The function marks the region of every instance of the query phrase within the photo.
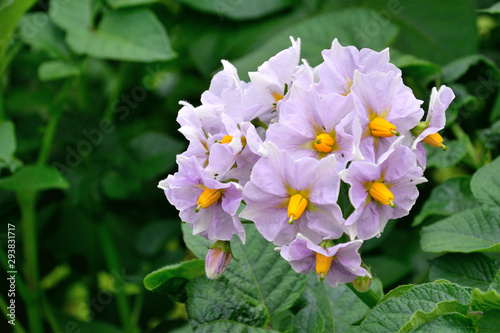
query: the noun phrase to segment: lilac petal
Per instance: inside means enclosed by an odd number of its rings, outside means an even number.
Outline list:
[[[330,208],[334,213],[321,210],[309,211],[305,211],[305,217],[307,221],[307,227],[316,234],[314,238],[319,240],[326,239],[337,239],[341,237],[344,232],[341,226],[344,222],[340,209],[337,205],[333,206],[333,204]],[[301,224],[305,221],[299,221]]]

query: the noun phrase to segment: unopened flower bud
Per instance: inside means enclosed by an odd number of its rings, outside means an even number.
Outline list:
[[[358,276],[352,283],[353,287],[359,292],[366,292],[370,289],[372,281],[372,279],[371,277],[367,275],[368,276]]]
[[[429,121],[421,121],[423,122],[419,122],[412,130],[411,128],[411,133],[416,137],[418,137],[424,130],[428,128],[429,124]]]
[[[231,259],[231,252],[230,245],[229,241],[216,241],[209,250],[207,254],[205,262],[205,266],[206,276],[210,279],[216,279],[220,277],[224,272],[229,264]]]

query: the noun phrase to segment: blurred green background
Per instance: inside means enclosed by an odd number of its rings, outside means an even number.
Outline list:
[[[335,37],[343,44],[380,50],[390,45],[392,62],[403,69],[403,80],[427,106],[432,86],[450,85],[457,96],[447,114],[448,122],[443,136],[450,149],[445,153],[429,148],[427,175],[429,182],[420,186],[421,195],[410,216],[389,224],[382,238],[369,241],[363,247],[363,257],[387,289],[398,284],[427,281],[430,255],[421,251],[418,233],[422,226],[464,209],[463,203],[435,202],[424,205],[432,190],[440,183],[440,192],[456,193],[469,185],[471,174],[499,154],[500,131],[499,63],[500,59],[500,6],[489,0],[419,1],[221,0],[0,0],[0,204],[2,269],[7,270],[8,223],[16,226],[16,332],[190,332],[184,305],[145,290],[141,282],[149,271],[193,257],[183,244],[179,216],[156,184],[176,169],[175,156],[187,147],[175,121],[180,99],[199,106],[201,93],[209,87],[211,77],[220,67],[221,58],[234,62],[242,79],[270,56],[289,46],[289,36],[302,38],[302,56],[315,66],[321,61],[320,51],[329,47]],[[2,310],[8,299],[6,279],[1,279]],[[14,328],[2,320],[1,331],[10,331]]]

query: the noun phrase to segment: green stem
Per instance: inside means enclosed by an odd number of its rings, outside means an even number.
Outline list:
[[[62,113],[62,109],[61,109],[64,98],[66,98],[72,85],[72,81],[67,81],[59,92],[53,100],[51,110],[48,112],[51,116],[48,124],[45,130],[45,133],[42,142],[41,150],[40,150],[37,162],[38,165],[43,165],[47,162],[54,139],[56,132]]]
[[[37,233],[35,215],[36,191],[20,191],[16,193],[21,211],[21,226],[22,232],[25,267],[24,271],[25,273],[29,296],[27,303],[27,313],[29,321],[30,332],[35,333],[42,333],[43,329],[42,318],[40,314],[39,297],[39,276],[37,252]]]
[[[41,301],[43,305],[45,316],[51,328],[52,333],[53,332],[62,332],[64,331],[60,329],[59,324],[54,314],[52,307],[50,303],[47,299],[45,295],[46,294],[41,293]]]
[[[121,272],[122,267],[120,263],[117,251],[114,243],[109,231],[104,223],[99,223],[97,227],[101,243],[103,248],[104,256],[110,272]],[[138,331],[134,329],[131,321],[130,310],[128,299],[123,287],[116,290],[116,295],[120,317],[124,331],[131,333]]]
[[[18,273],[16,277],[16,294],[19,294],[23,300],[27,303],[29,298],[28,290],[24,282],[19,274],[19,268],[16,269]],[[6,253],[2,250],[4,249],[0,248],[0,260],[2,265],[6,272],[11,270],[8,266],[8,259]]]
[[[366,292],[360,292],[356,290],[352,284],[353,283],[348,283],[347,286],[355,293],[358,298],[362,301],[370,308],[371,308],[375,307],[378,303],[380,299],[378,295],[371,289],[370,289]]]
[[[120,66],[119,71],[115,79],[114,85],[110,93],[107,105],[104,114],[103,119],[108,119],[112,120],[116,105],[116,101],[119,97],[123,89],[125,81],[127,77],[131,67],[131,63],[127,62],[122,62]]]
[[[4,104],[4,95],[3,88],[1,86],[1,82],[0,84],[0,122],[4,121],[6,119],[5,115]]]
[[[9,312],[7,308],[8,305],[0,293],[0,306],[4,315],[8,321],[12,320],[11,318],[7,316],[9,313]],[[17,333],[25,333],[26,331],[18,320],[15,320],[15,325],[13,325],[14,331]]]
[[[456,138],[459,139],[466,138],[467,144],[467,154],[471,161],[473,165],[476,169],[480,168],[482,164],[480,159],[476,152],[476,151],[471,141],[469,136],[465,133],[459,124],[452,124],[451,129]]]

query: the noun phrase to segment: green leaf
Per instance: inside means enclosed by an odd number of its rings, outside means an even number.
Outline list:
[[[54,58],[65,58],[70,55],[70,51],[65,42],[63,32],[54,25],[47,14],[43,12],[35,12],[33,13],[29,13],[23,16],[19,22],[20,38],[27,44],[36,49],[39,49],[44,51],[50,56]]]
[[[408,332],[422,324],[433,320],[446,313],[454,312],[456,313],[467,314],[470,302],[470,290],[453,283],[426,283],[412,288],[398,297],[392,297],[379,304],[369,312],[365,319],[360,323],[360,331],[365,332]]]
[[[259,328],[251,326],[236,322],[226,321],[220,320],[222,321],[213,322],[201,325],[195,330],[195,333],[218,333],[222,332],[241,333],[278,333],[277,331],[264,328]]]
[[[496,120],[491,127],[481,130],[477,131],[477,137],[479,142],[483,145],[486,150],[493,150],[500,146],[500,120]],[[500,104],[499,107],[500,110]]]
[[[62,79],[70,77],[78,76],[81,74],[80,69],[78,66],[60,60],[51,61],[45,62],[41,64],[38,70],[38,76],[41,81],[49,81]]]
[[[265,305],[257,299],[251,297],[234,285],[224,276],[216,280],[210,280],[203,276],[189,282],[186,288],[187,298],[186,307],[189,317],[189,321],[195,332],[202,325],[222,321],[227,321],[236,322],[251,326],[262,327],[269,319],[269,312]]]
[[[404,294],[409,290],[415,287],[415,285],[411,284],[407,285],[401,285],[395,288],[386,294],[379,302],[379,304],[386,301],[387,299],[395,297],[398,297]]]
[[[4,2],[0,4],[0,55],[4,49],[11,38],[14,30],[18,22],[23,15],[35,2],[35,0],[18,0],[14,1],[10,1]]]
[[[195,9],[200,11],[218,15],[221,19],[224,17],[230,18],[236,20],[245,20],[258,18],[284,9],[291,6],[294,3],[290,0],[278,0],[272,1],[260,0],[246,1],[206,0],[179,0],[179,2],[183,3]]]
[[[454,166],[464,158],[467,152],[467,138],[465,137],[458,140],[445,140],[444,144],[448,146],[448,150],[444,151],[440,148],[438,148],[425,144],[424,145],[426,151],[427,157],[427,167],[434,166],[438,168],[443,169],[449,168]]]
[[[450,314],[445,314],[432,321],[424,323],[410,332],[429,333],[442,332],[465,333],[472,333],[476,332],[473,320],[466,317],[466,316],[460,314],[456,314],[448,313]]]
[[[112,199],[122,199],[126,198],[132,194],[140,189],[141,183],[136,179],[132,179],[126,175],[120,173],[116,171],[110,171],[105,174],[101,180],[102,190],[106,196]]]
[[[302,296],[310,306],[315,306],[317,311],[323,319],[325,326],[324,332],[342,332],[348,329],[350,325],[363,317],[370,309],[345,285],[341,284],[334,288],[324,282],[319,282],[315,274],[311,273],[308,277],[307,285]],[[306,329],[301,332],[308,332]]]
[[[49,15],[52,21],[59,27],[69,33],[69,32],[79,30],[85,30],[93,27],[93,23],[97,8],[97,0],[81,0],[77,1],[51,1],[49,8]]]
[[[499,292],[500,294],[500,269],[499,269],[494,278],[488,290],[495,290]]]
[[[237,260],[232,260],[223,276],[229,287],[224,287],[228,292],[234,288],[242,298],[249,299],[263,307],[271,315],[279,313],[290,308],[301,295],[306,283],[306,275],[297,274],[285,260],[281,258],[279,252],[274,250],[274,245],[263,238],[255,228],[253,224],[246,224],[246,245],[242,244],[238,237],[233,237],[231,244],[232,253]],[[200,236],[192,236],[192,228],[185,223],[182,227],[186,245],[197,257],[202,258],[206,257],[208,241]],[[193,300],[191,300],[191,305],[194,312]],[[195,288],[193,280],[190,287]],[[190,302],[188,291],[188,303]]]
[[[325,332],[325,322],[318,309],[315,305],[309,305],[304,308],[300,310],[297,314],[294,319],[294,323],[292,332],[300,333],[302,332],[321,333]]]
[[[377,13],[361,8],[356,8],[317,15],[284,29],[252,52],[241,58],[233,62],[240,73],[245,73],[249,71],[255,71],[259,65],[283,49],[290,47],[289,35],[295,38],[301,37],[301,58],[305,58],[311,65],[315,66],[322,61],[321,50],[330,48],[334,38],[338,38],[341,45],[356,45],[370,48],[380,50],[387,46],[396,35],[398,30],[393,24],[388,23],[380,33],[366,40],[362,41],[358,40],[353,32],[359,30],[368,22],[381,22],[382,18]]]
[[[460,252],[467,253],[471,252],[488,251],[496,252],[500,251],[500,225],[498,221],[500,220],[500,208],[477,208],[470,209],[454,215],[429,226],[424,227],[421,232],[421,245],[423,250],[427,252]]]
[[[498,157],[492,162],[484,166],[477,171],[473,176],[471,182],[471,186],[472,192],[479,202],[486,205],[494,207],[500,207],[500,157]]]
[[[205,264],[204,260],[196,259],[191,260],[172,265],[166,266],[148,274],[144,279],[144,284],[145,288],[151,291],[158,291],[166,294],[172,297],[174,300],[182,302],[186,301],[186,297],[184,289],[188,281],[205,274]]]
[[[415,218],[412,226],[416,226],[422,223],[428,216],[437,215],[445,217],[449,216],[467,209],[477,207],[477,202],[471,191],[470,187],[471,177],[469,176],[459,176],[447,180],[443,183],[435,187],[421,209],[419,213]]]
[[[429,280],[445,279],[464,286],[474,287],[485,290],[491,285],[500,265],[500,261],[490,258],[483,254],[478,253],[464,254],[451,253],[434,259],[429,261],[430,267]]]
[[[485,56],[476,54],[463,57],[452,62],[443,67],[442,78],[443,82],[447,83],[450,82],[455,81],[464,75],[472,67],[482,63],[491,69],[496,75],[496,76],[500,75],[500,71],[497,65],[491,60]]]
[[[485,310],[489,310],[493,309],[500,310],[500,293],[495,290],[488,290],[486,293],[477,288],[475,288],[472,293],[472,298],[481,309]]]
[[[408,274],[412,270],[410,265],[400,261],[392,257],[387,256],[383,255],[377,256],[363,256],[363,262],[369,266],[371,266],[371,272],[381,280],[384,286],[389,286],[395,283]]]
[[[46,166],[29,165],[22,168],[11,176],[9,177],[0,179],[0,189],[18,191],[34,190],[38,191],[50,189],[67,189],[69,185],[59,172],[58,172],[53,168]]]
[[[481,333],[485,333],[500,332],[500,310],[488,310],[484,312],[482,317],[479,323],[479,328],[478,332]]]
[[[116,9],[124,7],[130,7],[134,6],[147,5],[158,2],[160,0],[107,0],[108,4],[115,9]]]
[[[497,2],[490,7],[485,9],[479,9],[476,11],[480,13],[493,14],[500,14],[500,2]]]
[[[14,124],[10,121],[5,121],[0,123],[0,169],[3,164],[9,165],[13,157],[13,155],[16,150],[16,140]]]
[[[207,255],[209,246],[212,244],[206,239],[200,235],[193,235],[193,229],[189,223],[182,223],[181,227],[183,234],[183,238],[184,242],[189,250],[191,250],[196,257],[201,259],[205,259],[206,255]]]
[[[181,153],[185,148],[185,142],[173,138],[160,133],[150,132],[146,132],[135,138],[134,138],[130,144],[134,156],[138,162],[136,167],[140,176],[144,179],[152,179],[171,170],[175,165],[176,155]]]
[[[138,253],[147,256],[151,256],[156,254],[166,245],[169,240],[178,236],[179,232],[178,225],[180,220],[176,219],[168,219],[170,220],[147,224],[138,234],[135,243],[135,248]]]
[[[170,46],[170,42],[164,27],[150,10],[134,8],[136,9],[114,11],[106,13],[102,19],[97,30],[82,29],[72,30],[68,30],[67,41],[70,46],[76,53],[83,54],[87,54],[92,57],[116,60],[148,62],[169,60],[177,56]]]
[[[416,79],[421,79],[430,77],[441,73],[441,67],[436,64],[426,60],[420,59],[412,55],[407,54],[403,54],[393,49],[390,50],[391,58],[391,63],[392,63],[399,68],[409,75]]]
[[[374,35],[383,31],[386,27],[381,23],[389,21],[400,28],[400,33],[394,43],[394,47],[406,54],[410,54],[416,57],[429,60],[438,64],[444,64],[463,56],[476,53],[478,46],[478,38],[475,9],[471,0],[458,0],[453,2],[453,6],[432,0],[407,1],[364,0],[360,4],[376,10],[384,17],[384,21],[377,24],[372,24],[361,25],[362,31],[368,36]]]

